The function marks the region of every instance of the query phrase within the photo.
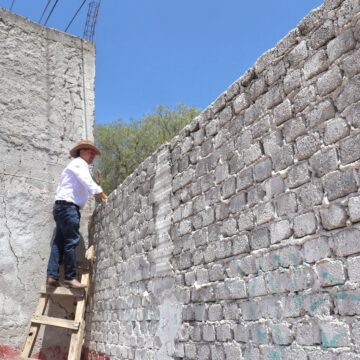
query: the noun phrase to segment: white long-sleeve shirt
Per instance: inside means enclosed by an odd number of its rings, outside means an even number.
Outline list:
[[[61,175],[55,198],[55,200],[64,200],[75,204],[81,207],[84,207],[87,201],[89,195],[97,194],[103,192],[102,188],[94,182],[91,176],[88,163],[80,157],[73,159],[63,171]]]

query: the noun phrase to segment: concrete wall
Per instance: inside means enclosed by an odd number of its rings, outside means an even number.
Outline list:
[[[94,46],[79,39],[38,25],[4,10],[0,8],[0,119],[1,123],[0,136],[0,151],[1,155],[0,170],[1,185],[0,192],[0,358],[10,352],[9,346],[17,347],[21,345],[37,301],[40,287],[45,283],[47,262],[54,225],[52,217],[52,202],[60,173],[69,160],[68,151],[79,138],[92,138],[94,103]]]
[[[306,360],[360,359],[360,271],[360,170],[360,4],[358,0],[326,0],[323,6],[313,11],[274,48],[265,53],[248,71],[175,138],[152,155],[112,193],[107,204],[97,208],[93,216],[92,239],[96,247],[94,294],[87,331],[87,359],[101,355],[114,359],[293,359]]]

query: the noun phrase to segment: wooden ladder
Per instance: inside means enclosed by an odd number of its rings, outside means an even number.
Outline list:
[[[78,289],[62,287],[56,287],[44,286],[40,292],[40,298],[33,316],[31,320],[29,331],[21,354],[21,359],[32,359],[31,354],[33,350],[41,325],[58,327],[66,329],[70,329],[72,333],[70,341],[68,356],[67,360],[80,360],[83,343],[85,328],[85,317],[86,303],[89,291],[90,281],[90,274],[92,266],[92,262],[94,255],[94,250],[92,245],[86,252],[85,256],[88,261],[88,267],[82,270],[81,283],[87,287],[84,289]],[[70,297],[76,300],[76,306],[74,320],[51,317],[44,315],[50,298],[52,296],[57,296],[60,300],[65,297],[68,298]]]

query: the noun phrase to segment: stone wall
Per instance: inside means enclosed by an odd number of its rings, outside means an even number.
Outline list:
[[[323,6],[313,11],[292,31],[273,48],[258,59],[253,68],[248,71],[175,138],[152,155],[112,193],[107,204],[98,207],[93,217],[92,238],[96,248],[93,301],[87,331],[87,359],[100,355],[114,359],[292,359],[307,360],[360,359],[360,225],[360,171],[360,4],[358,0],[326,0]]]
[[[79,39],[33,23],[0,8],[0,117],[1,121],[0,140],[1,161],[0,166],[0,328],[0,358],[11,353],[10,346],[19,347],[22,343],[39,296],[39,289],[45,283],[47,262],[54,225],[52,217],[52,204],[60,172],[69,160],[68,151],[79,138],[92,137],[94,102],[94,46]],[[59,340],[55,338],[42,346],[50,346]],[[55,353],[51,358],[56,359]]]

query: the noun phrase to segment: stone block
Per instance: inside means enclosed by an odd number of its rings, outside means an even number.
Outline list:
[[[334,249],[337,256],[346,256],[354,254],[360,252],[360,240],[359,242],[360,234],[360,230],[353,228],[349,228],[351,229],[346,229],[339,232],[334,235]]]
[[[245,301],[240,303],[241,313],[244,321],[252,321],[260,319],[262,316],[260,311],[260,307],[257,301]]]
[[[257,78],[259,79],[253,81],[249,88],[249,92],[250,96],[253,101],[257,99],[262,94],[267,90],[267,86],[264,77]]]
[[[337,66],[335,66],[321,76],[317,81],[317,87],[318,93],[322,96],[324,96],[337,89],[341,84],[343,80],[343,77],[340,70]]]
[[[360,313],[360,289],[355,289],[357,290],[343,290],[336,294],[335,299],[335,303],[336,309],[339,315],[344,316],[348,316],[359,315]]]
[[[272,203],[268,202],[257,206],[254,211],[255,216],[257,225],[260,225],[270,221],[274,219],[275,215],[275,211]]]
[[[246,298],[247,296],[246,290],[246,286],[244,281],[238,278],[233,278],[235,279],[227,279],[222,283],[217,284],[215,291],[216,299],[219,300],[229,300]]]
[[[310,165],[313,170],[318,177],[321,177],[332,171],[337,169],[337,153],[335,148],[324,148],[326,149],[322,149],[313,155],[310,159]]]
[[[197,359],[197,352],[196,345],[193,343],[185,343],[184,349],[185,351],[185,357],[188,359]]]
[[[214,325],[211,325],[207,324],[202,327],[203,340],[207,342],[214,342],[215,340],[215,329]]]
[[[210,358],[210,354],[211,354],[210,350],[210,346],[209,345],[201,344],[199,345],[197,345],[197,354],[198,352],[197,359],[200,360],[209,360]]]
[[[251,103],[250,100],[249,96],[245,93],[241,93],[240,95],[236,97],[237,98],[233,101],[233,105],[235,114],[239,114],[242,111],[249,107],[250,103]]]
[[[340,261],[323,260],[315,265],[315,269],[320,283],[322,287],[332,286],[340,284],[344,284],[345,280],[345,276],[343,263]]]
[[[353,77],[359,73],[360,71],[360,63],[359,59],[360,55],[360,51],[358,48],[358,50],[354,52],[350,55],[345,58],[341,61],[339,67],[343,70],[345,74],[349,79]]]
[[[190,286],[194,285],[196,279],[195,274],[195,272],[194,271],[190,271],[190,272],[185,273],[185,284],[188,286]]]
[[[295,46],[293,50],[292,49],[288,55],[288,59],[291,65],[295,67],[304,60],[308,57],[308,50],[307,45],[305,40],[303,40],[296,46]]]
[[[329,294],[325,293],[319,293],[315,294],[311,294],[303,297],[298,301],[303,303],[304,310],[311,316],[328,316],[334,311],[334,307],[332,298],[330,298]]]
[[[255,185],[255,186],[248,188],[246,194],[247,195],[246,198],[248,207],[252,207],[260,202],[264,200],[266,194],[261,185]]]
[[[356,197],[352,197],[349,199],[348,206],[349,211],[350,219],[352,222],[359,222],[360,220],[360,197],[358,196]]]
[[[306,183],[310,181],[309,165],[307,161],[303,161],[303,162],[298,163],[290,168],[288,171],[287,184],[290,189],[295,188]]]
[[[245,233],[232,237],[232,253],[233,255],[237,255],[242,253],[246,253],[250,252],[249,238],[247,234]]]
[[[253,184],[253,171],[252,167],[251,167],[241,171],[237,176],[236,179],[236,190],[238,191],[243,190],[247,188]]]
[[[250,210],[239,215],[238,220],[238,228],[241,233],[241,231],[250,230],[254,228],[254,216],[252,212]]]
[[[320,328],[318,322],[315,320],[309,319],[305,321],[298,324],[297,323],[296,330],[296,341],[299,345],[310,346],[321,344]]]
[[[352,33],[351,29],[350,29],[343,32],[338,36],[334,39],[329,42],[327,46],[327,52],[330,63],[334,61],[347,52],[355,48],[356,42]]]
[[[280,131],[275,131],[265,136],[264,137],[262,141],[263,146],[265,154],[266,155],[271,156],[280,150],[283,141],[282,139],[282,135]]]
[[[236,181],[235,177],[229,177],[222,183],[221,190],[222,198],[225,199],[229,198],[230,197],[235,194],[236,190]]]
[[[236,324],[233,330],[234,334],[234,340],[238,342],[240,342],[247,343],[249,340],[249,332],[247,327],[243,324]]]
[[[320,182],[313,179],[312,183],[308,183],[303,185],[297,189],[297,195],[298,207],[300,212],[311,210],[314,206],[319,205],[322,203],[324,195],[323,192],[322,187]]]
[[[268,247],[270,243],[269,231],[267,227],[263,228],[258,228],[253,231],[252,234],[250,242],[251,248],[253,250],[264,248]]]
[[[231,106],[226,106],[219,114],[219,126],[221,127],[225,125],[228,121],[230,121],[233,115]],[[215,133],[214,131],[212,134],[214,134],[217,132],[217,128]]]
[[[357,134],[357,135],[347,138],[340,142],[340,155],[341,163],[344,164],[348,164],[356,161],[360,159],[360,134]]]
[[[256,143],[252,144],[249,148],[244,150],[244,155],[243,153],[244,159],[244,161],[246,165],[249,165],[262,157],[262,152],[261,147],[259,142]]]
[[[250,129],[253,139],[257,139],[261,137],[270,130],[271,118],[269,115],[267,115],[256,121],[255,122],[250,128]]]
[[[347,84],[343,86],[342,90],[335,100],[335,104],[337,108],[340,112],[347,108],[347,107],[352,105],[360,100],[360,75],[358,74],[350,80]]]
[[[324,176],[323,181],[324,190],[326,191],[329,200],[334,200],[341,197],[345,196],[353,192],[357,192],[357,188],[358,189],[355,177],[351,170],[347,170],[343,171],[339,171],[333,172]]]
[[[329,20],[325,21],[323,25],[318,28],[311,36],[310,40],[310,44],[311,48],[316,49],[317,49],[324,45],[328,42],[335,37],[335,29],[333,21],[329,19]]]
[[[246,275],[255,274],[258,272],[258,265],[257,265],[255,257],[251,255],[247,256],[246,256],[240,259],[238,264],[239,264],[240,271]]]
[[[278,216],[282,216],[292,214],[296,212],[297,210],[297,203],[296,194],[292,192],[287,192],[289,193],[282,194],[277,197],[275,201],[276,210],[278,215]]]
[[[292,107],[291,103],[289,99],[285,99],[284,102],[283,102],[276,107],[274,108],[273,112],[274,120],[276,125],[279,125],[290,119],[292,116]]]
[[[283,87],[282,83],[278,83],[278,84],[271,86],[268,90],[263,96],[261,100],[263,100],[262,102],[265,109],[271,109],[273,108],[282,102],[284,98],[284,94]]]
[[[300,87],[302,83],[302,73],[300,69],[294,69],[293,71],[289,70],[287,75],[285,76],[284,81],[284,90],[286,94],[289,94],[294,90]]]
[[[261,161],[254,166],[254,175],[255,181],[260,182],[266,179],[271,176],[272,170],[272,163],[270,159],[266,159],[262,161]]]
[[[296,318],[302,315],[304,312],[305,303],[303,297],[300,295],[290,295],[282,298],[280,302],[281,302],[282,311],[281,316],[286,319],[287,318]]]
[[[211,359],[218,360],[225,360],[225,355],[224,350],[222,345],[211,345]]]
[[[351,342],[349,326],[348,324],[339,322],[320,322],[320,328],[322,344],[323,348],[335,348],[339,347],[350,346]]]
[[[224,267],[221,265],[223,264],[214,264],[209,270],[209,277],[210,281],[215,281],[224,280]]]
[[[287,324],[272,324],[270,327],[272,338],[275,344],[280,345],[289,345],[292,343],[293,339],[294,338],[293,333],[289,325]]]
[[[306,134],[307,131],[306,128],[304,120],[300,117],[293,119],[287,121],[284,125],[284,136],[287,143],[292,143],[297,138],[302,135]]]
[[[314,101],[315,101],[316,97],[316,91],[315,86],[311,85],[303,87],[294,97],[293,102],[294,115],[295,114],[300,113],[302,111]]]
[[[239,345],[235,343],[225,343],[224,346],[224,348],[226,359],[242,359],[242,351],[240,345]]]
[[[240,314],[238,306],[238,302],[236,300],[233,302],[225,302],[223,303],[223,307],[224,319],[227,320],[234,320],[239,321],[240,317]]]
[[[343,207],[339,204],[331,204],[330,206],[326,208],[322,208],[320,211],[321,220],[322,224],[325,229],[330,230],[346,226],[347,216],[347,214]]]
[[[265,276],[265,279],[268,292],[272,294],[278,294],[285,293],[290,291],[291,284],[290,279],[290,274],[288,270],[284,270],[282,269],[281,271],[277,270],[272,272],[268,272]]]
[[[312,263],[330,256],[331,252],[329,243],[329,239],[323,236],[320,237],[308,240],[303,246],[304,250],[304,258],[307,263]]]
[[[231,239],[227,238],[226,239],[222,239],[217,242],[216,251],[215,250],[216,258],[217,259],[222,259],[231,256],[232,252],[232,243]]]
[[[248,326],[249,330],[250,337],[253,343],[258,344],[267,344],[269,341],[269,337],[268,328],[266,324],[260,323],[256,323]]]
[[[274,244],[279,242],[290,237],[292,233],[290,222],[287,220],[283,220],[271,224],[270,227],[270,234],[271,244]]]
[[[226,106],[226,98],[224,93],[223,92],[212,104],[212,109],[214,114],[215,114],[221,110]]]
[[[263,276],[258,276],[260,277],[256,277],[249,279],[248,285],[248,289],[249,297],[253,297],[262,296],[267,294],[267,290],[265,280]]]
[[[347,260],[347,267],[349,279],[352,282],[360,282],[360,256],[357,256],[353,257],[349,257]]]
[[[215,184],[218,184],[222,182],[228,177],[229,173],[229,168],[227,163],[223,164],[220,164],[216,167],[215,172]]]
[[[217,326],[216,327],[216,337],[217,341],[224,342],[231,340],[232,340],[232,335],[231,328],[229,324],[221,324]]]
[[[278,151],[272,155],[273,166],[275,171],[278,171],[283,170],[288,167],[293,163],[294,159],[294,155],[293,148],[291,144],[289,144],[284,146]]]
[[[350,125],[357,129],[360,128],[360,115],[359,117],[360,111],[360,102],[354,104],[347,109],[345,113],[346,119]]]
[[[222,306],[219,304],[212,304],[209,306],[208,313],[208,320],[211,321],[219,321],[223,319],[223,315]]]
[[[209,275],[208,270],[204,268],[199,268],[201,269],[196,270],[196,277],[197,283],[201,285],[201,284],[205,284],[209,282]]]
[[[284,61],[280,61],[275,64],[276,65],[268,66],[267,69],[265,76],[266,83],[269,85],[272,85],[284,75],[285,75],[286,71]]]
[[[303,259],[302,253],[299,247],[295,246],[287,246],[278,250],[278,258],[274,257],[282,267],[288,267],[294,265],[299,265],[302,263]]]
[[[316,231],[317,226],[316,219],[314,213],[310,212],[295,217],[294,220],[294,236],[298,238],[315,233]]]
[[[230,213],[229,204],[225,203],[223,203],[215,205],[215,216],[216,220],[223,220],[229,217],[229,211]]]
[[[323,50],[319,50],[321,51],[316,52],[309,60],[305,62],[303,70],[305,79],[308,80],[314,76],[324,71],[328,68],[328,58],[327,53]]]
[[[197,146],[201,145],[203,142],[205,138],[205,132],[204,128],[201,128],[197,131],[192,133],[193,141],[194,145]]]
[[[332,144],[345,137],[348,136],[350,131],[346,121],[342,118],[337,118],[330,120],[326,123],[324,137],[324,143],[327,145]]]
[[[309,128],[317,127],[327,120],[335,117],[335,109],[333,104],[328,100],[324,100],[318,104],[311,110],[305,115],[308,129]]]
[[[224,221],[221,227],[220,231],[223,236],[226,237],[232,236],[236,234],[238,230],[237,229],[237,222],[235,219],[231,218],[229,219]]]
[[[238,213],[245,208],[247,203],[246,200],[246,195],[245,193],[241,193],[237,195],[232,197],[230,201],[229,208],[230,212],[234,214],[234,213]]]
[[[271,199],[277,195],[283,194],[285,190],[285,185],[284,181],[281,176],[272,176],[267,182],[266,180],[265,187],[266,195],[267,199]]]

